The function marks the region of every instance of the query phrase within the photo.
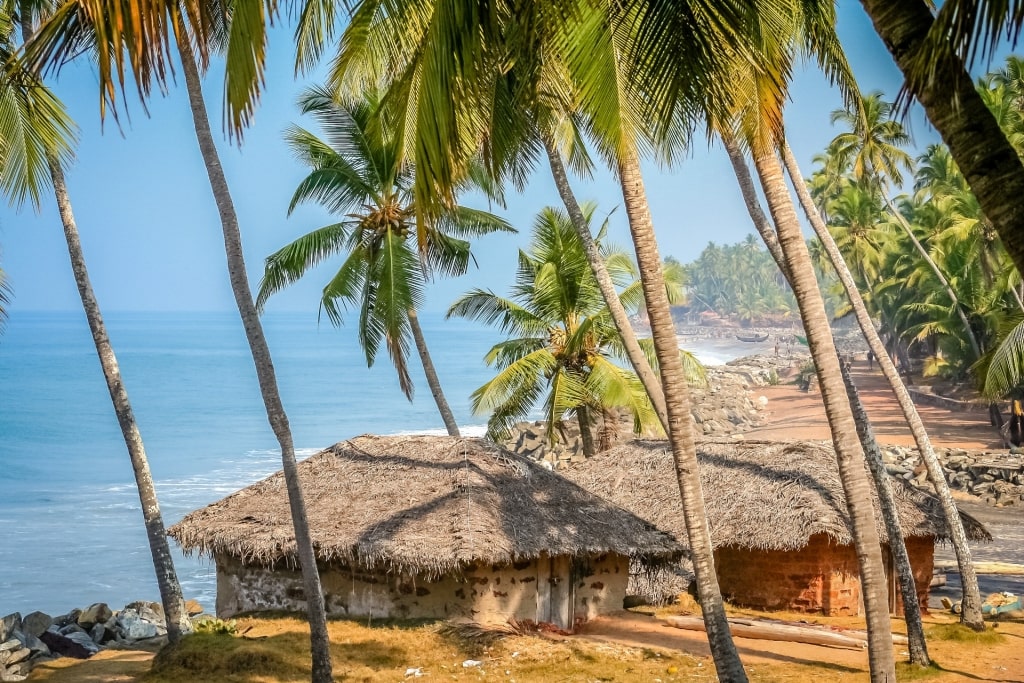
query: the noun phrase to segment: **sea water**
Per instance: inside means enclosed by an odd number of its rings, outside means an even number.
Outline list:
[[[83,313],[15,313],[0,340],[0,614],[41,610],[55,615],[99,600],[117,607],[135,599],[159,599],[132,471]],[[148,454],[165,522],[169,526],[190,512],[279,470],[280,453],[267,421],[251,358],[237,314],[222,313],[121,313],[108,316],[107,325]],[[405,399],[384,349],[371,369],[352,331],[318,323],[314,314],[268,314],[263,321],[299,458],[356,434],[445,433],[413,349],[408,363],[417,389],[413,403]],[[465,436],[483,434],[485,418],[471,414],[470,393],[494,375],[482,360],[488,349],[500,339],[498,330],[471,322],[424,313],[420,320],[448,400]],[[172,541],[175,563],[185,596],[213,609],[216,571],[208,559],[182,556]],[[706,362],[722,361],[753,349],[728,343],[682,338]]]

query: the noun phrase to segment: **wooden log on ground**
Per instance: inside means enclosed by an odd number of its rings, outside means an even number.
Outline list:
[[[750,620],[729,619],[730,629],[733,635],[737,637],[778,641],[795,642],[848,649],[861,650],[867,647],[867,641],[833,632],[791,625],[772,623],[760,623]],[[703,617],[691,616],[672,616],[665,619],[667,625],[686,630],[705,631]]]
[[[794,622],[771,619],[754,619],[735,617],[730,619],[730,623],[747,624],[774,624],[827,632],[836,633],[867,642],[867,632],[862,629],[843,628],[822,624],[803,622]],[[909,643],[907,636],[893,632],[892,639],[894,644],[905,645]]]

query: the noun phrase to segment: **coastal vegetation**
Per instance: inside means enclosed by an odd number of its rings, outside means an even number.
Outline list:
[[[816,158],[817,168],[807,183],[814,200],[847,263],[853,264],[851,274],[891,354],[899,360],[905,371],[949,381],[970,382],[980,389],[985,388],[985,363],[1023,313],[1020,276],[945,146],[934,144],[914,160],[903,148],[909,140],[891,105],[876,92],[865,98],[864,115],[838,110],[832,119],[854,125],[850,133],[840,133],[826,151]],[[1007,68],[985,76],[978,84],[997,109],[1006,108],[1016,95],[1004,86],[992,86],[1016,68],[1012,60]],[[1009,137],[1014,138],[1014,119],[1004,116]],[[912,193],[899,191],[912,180]],[[839,317],[851,313],[850,307],[839,309]]]
[[[296,126],[284,134],[295,156],[311,169],[294,193],[288,213],[302,202],[317,202],[340,220],[306,234],[267,257],[256,303],[261,310],[270,296],[296,280],[324,260],[339,254],[345,259],[323,290],[320,307],[334,325],[341,325],[345,307],[359,310],[358,339],[370,367],[383,343],[398,373],[400,389],[412,401],[413,385],[408,367],[409,343],[413,338],[431,391],[449,435],[460,436],[457,425],[432,362],[417,315],[428,279],[433,276],[455,277],[466,273],[473,259],[467,238],[513,229],[505,220],[485,211],[460,205],[445,210],[421,229],[417,222],[417,208],[411,193],[415,170],[402,156],[402,140],[396,133],[373,123],[381,104],[379,96],[370,90],[351,103],[337,103],[327,88],[308,89],[299,100],[300,113],[314,115],[328,139]],[[423,240],[422,260],[416,245],[421,233]]]
[[[531,246],[519,254],[516,282],[510,299],[479,289],[467,293],[451,305],[447,315],[476,319],[498,327],[511,338],[494,346],[484,360],[498,369],[498,375],[472,394],[473,411],[488,415],[488,436],[500,444],[515,423],[528,417],[538,402],[542,402],[549,443],[554,440],[557,428],[568,414],[574,417],[580,426],[584,455],[593,457],[600,448],[600,437],[594,432],[598,416],[608,415],[614,408],[625,408],[633,418],[635,433],[660,429],[660,423],[643,386],[635,374],[614,363],[626,355],[571,219],[564,212],[548,206],[535,218]],[[636,313],[644,303],[635,265],[627,254],[605,245],[607,223],[593,236],[624,309]],[[701,367],[693,357],[683,351],[690,382],[700,381]],[[666,278],[670,302],[681,303],[683,292],[680,281]],[[588,227],[597,208],[593,203],[581,206]],[[645,345],[653,367],[657,365],[648,339]],[[678,277],[682,273],[677,264],[665,271]]]
[[[450,435],[458,433],[416,322],[421,293],[430,273],[462,274],[471,262],[466,237],[509,228],[496,217],[457,206],[457,195],[471,184],[521,187],[542,148],[569,214],[550,211],[540,221],[532,250],[520,256],[520,279],[511,300],[476,291],[456,303],[450,312],[498,323],[517,337],[498,345],[489,357],[502,371],[474,395],[474,408],[492,411],[492,436],[523,416],[551,381],[546,410],[551,423],[575,412],[586,432],[590,411],[627,404],[639,426],[661,421],[672,452],[700,605],[716,670],[722,680],[748,679],[728,629],[716,575],[691,422],[690,377],[679,353],[667,286],[640,162],[652,153],[676,160],[700,126],[724,138],[741,182],[748,154],[768,207],[769,220],[744,193],[777,272],[752,240],[734,250],[710,246],[691,270],[691,292],[713,311],[715,306],[749,324],[799,314],[818,375],[857,548],[870,642],[871,679],[889,681],[895,675],[881,549],[873,521],[862,449],[828,320],[846,311],[844,303],[828,311],[817,270],[796,215],[778,152],[784,152],[783,107],[795,58],[803,52],[816,59],[829,78],[838,82],[850,107],[833,116],[851,129],[837,135],[810,181],[814,199],[846,261],[855,265],[850,276],[905,374],[922,358],[921,372],[954,380],[971,377],[990,396],[1018,391],[1024,360],[1020,268],[1024,265],[1021,96],[1018,62],[975,88],[961,60],[1008,28],[1018,32],[1024,16],[994,2],[993,12],[977,12],[972,0],[949,0],[933,17],[925,4],[862,1],[949,149],[934,146],[912,164],[894,108],[876,95],[857,98],[836,35],[833,2],[728,3],[697,1],[638,5],[576,1],[506,3],[356,2],[349,13],[331,2],[298,3],[296,45],[298,71],[309,71],[337,44],[326,89],[308,94],[304,112],[317,114],[331,138],[326,142],[298,129],[290,135],[312,171],[291,204],[308,199],[345,218],[297,240],[268,259],[263,287],[254,303],[244,263],[240,229],[200,86],[211,57],[222,51],[226,61],[225,114],[230,133],[240,138],[251,121],[264,79],[267,27],[279,12],[275,1],[232,4],[145,0],[76,0],[53,9],[23,55],[28,69],[4,73],[0,90],[0,157],[4,190],[14,203],[39,202],[40,186],[53,185],[83,303],[136,474],[165,609],[173,623],[181,610],[144,450],[85,269],[62,172],[69,156],[72,127],[58,104],[37,81],[45,66],[79,55],[84,44],[96,54],[102,108],[115,108],[129,71],[142,99],[167,86],[173,57],[180,59],[198,142],[220,218],[231,285],[258,376],[268,420],[280,446],[312,637],[313,681],[333,680],[328,625],[296,466],[295,449],[257,309],[270,295],[334,253],[348,252],[320,301],[329,318],[340,323],[342,306],[360,307],[360,340],[369,364],[383,342],[396,368],[404,393],[413,394],[407,366],[410,334],[428,373],[428,381]],[[563,164],[587,175],[595,151],[620,184],[641,290],[615,277],[626,271],[620,260],[603,258],[587,227],[587,211],[574,199]],[[22,69],[22,57],[13,55],[15,18],[20,19],[24,39],[36,29],[27,5],[3,21],[7,69]],[[653,339],[636,344],[622,311],[643,306]],[[628,358],[635,375],[609,362],[612,347]],[[913,194],[894,194],[913,176]],[[981,624],[971,608],[963,616],[977,628]]]

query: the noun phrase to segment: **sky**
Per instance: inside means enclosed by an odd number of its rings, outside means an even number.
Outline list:
[[[52,84],[81,129],[76,158],[66,177],[94,289],[103,311],[234,311],[226,270],[220,224],[196,141],[183,82],[151,100],[147,113],[131,101],[130,119],[101,122],[96,74],[87,64],[67,67]],[[221,125],[222,73],[213,68],[205,81],[206,99],[241,226],[247,267],[254,290],[259,282],[264,257],[302,234],[332,221],[328,213],[315,206],[300,206],[289,218],[286,207],[305,170],[290,156],[281,133],[291,123],[313,124],[298,117],[294,101],[305,86],[316,82],[316,76],[295,80],[290,32],[278,28],[271,35],[266,84],[255,119],[241,146],[229,142]],[[645,180],[661,253],[685,262],[695,259],[709,242],[735,243],[753,231],[727,158],[722,148],[699,138],[693,142],[692,157],[671,172],[648,163]],[[14,290],[11,312],[39,310],[81,310],[69,264],[62,229],[52,200],[40,210],[0,208],[0,262]],[[528,245],[532,217],[544,206],[560,204],[546,168],[540,168],[521,195],[509,194],[506,209],[495,209],[520,230],[517,235],[485,237],[473,246],[479,267],[458,279],[433,281],[428,288],[424,311],[442,311],[468,288],[483,287],[505,294],[514,274],[517,250]],[[813,171],[812,159],[839,131],[829,123],[829,112],[842,106],[838,92],[809,64],[796,74],[786,115],[788,139],[806,177]],[[893,99],[903,80],[858,1],[839,0],[838,31],[862,91],[880,90]],[[589,182],[573,179],[578,197],[599,201],[599,216],[612,212],[610,241],[628,247],[629,237],[617,184],[607,171]],[[340,262],[334,260],[271,299],[266,310],[317,313],[320,290]],[[908,121],[917,150],[939,140],[917,108]]]

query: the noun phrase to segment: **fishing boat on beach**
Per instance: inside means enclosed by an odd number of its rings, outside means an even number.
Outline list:
[[[770,334],[766,333],[762,335],[735,335],[738,340],[743,342],[754,343],[765,342],[768,338]]]

